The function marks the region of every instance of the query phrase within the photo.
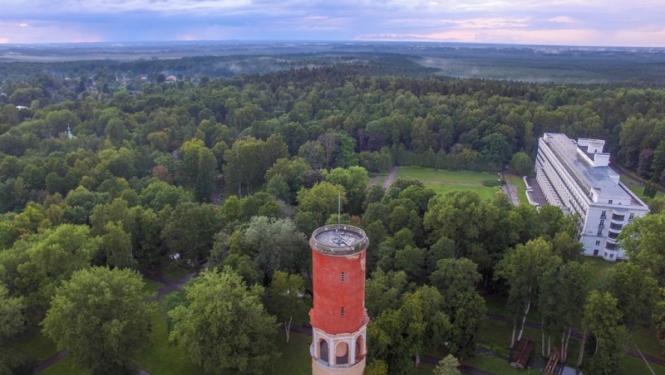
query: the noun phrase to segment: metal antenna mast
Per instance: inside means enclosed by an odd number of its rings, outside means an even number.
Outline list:
[[[341,222],[341,193],[338,193],[338,224],[342,223]]]

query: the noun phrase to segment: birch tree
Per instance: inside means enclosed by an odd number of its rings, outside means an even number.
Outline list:
[[[552,254],[551,245],[542,238],[538,238],[510,250],[498,264],[495,273],[495,279],[504,278],[510,288],[507,307],[513,322],[513,330],[510,348],[514,346],[515,342],[521,339],[526,319],[532,304],[538,297],[538,281],[539,277],[560,264],[562,259]],[[516,332],[519,325],[519,333]]]
[[[306,306],[303,302],[301,296],[305,290],[303,278],[299,275],[290,274],[280,271],[275,271],[272,284],[269,290],[269,311],[277,316],[277,319],[282,323],[285,330],[287,344],[289,343],[291,322],[293,321],[293,316],[305,312]]]

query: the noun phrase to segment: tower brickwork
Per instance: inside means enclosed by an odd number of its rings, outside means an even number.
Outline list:
[[[314,301],[310,316],[313,333],[313,341],[309,351],[312,357],[312,375],[342,374],[347,375],[362,375],[365,367],[367,327],[369,320],[365,307],[365,279],[366,251],[369,241],[363,230],[353,226],[339,224],[321,227],[314,232],[310,240],[312,251],[313,289]]]

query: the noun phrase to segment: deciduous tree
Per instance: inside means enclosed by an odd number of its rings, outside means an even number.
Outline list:
[[[152,307],[146,300],[148,296],[143,290],[143,282],[140,275],[130,270],[99,268],[78,271],[58,289],[44,320],[41,324],[45,334],[55,341],[60,349],[67,348],[77,365],[88,370],[93,374],[136,374],[138,370],[132,361],[138,350],[149,342]]]
[[[278,353],[274,345],[274,338],[277,332],[276,320],[266,312],[261,301],[263,288],[257,285],[248,288],[239,276],[230,270],[219,272],[215,270],[207,270],[187,284],[185,288],[186,305],[181,305],[169,312],[169,317],[175,321],[168,340],[177,344],[191,361],[203,367],[207,373],[225,373],[229,371],[240,374],[248,374],[261,375],[269,372]]]

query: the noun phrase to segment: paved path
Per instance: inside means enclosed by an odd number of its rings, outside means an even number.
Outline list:
[[[392,168],[388,175],[386,180],[383,185],[384,189],[388,190],[396,177],[399,167],[396,166]]]
[[[144,278],[161,283],[165,285],[157,291],[156,300],[174,291],[183,289],[185,283],[197,275],[208,267],[208,263],[206,263],[201,266],[201,271],[192,271],[180,278],[176,280],[172,280],[143,271],[140,271]]]
[[[509,197],[512,202],[514,206],[518,206],[520,203],[518,196],[518,187],[510,183],[503,173],[502,172],[502,177],[505,182],[505,183],[502,187],[502,191]]]
[[[65,349],[55,354],[51,357],[47,359],[34,368],[33,373],[34,374],[36,374],[43,371],[61,359],[66,357],[68,355],[68,351],[69,350]]]

